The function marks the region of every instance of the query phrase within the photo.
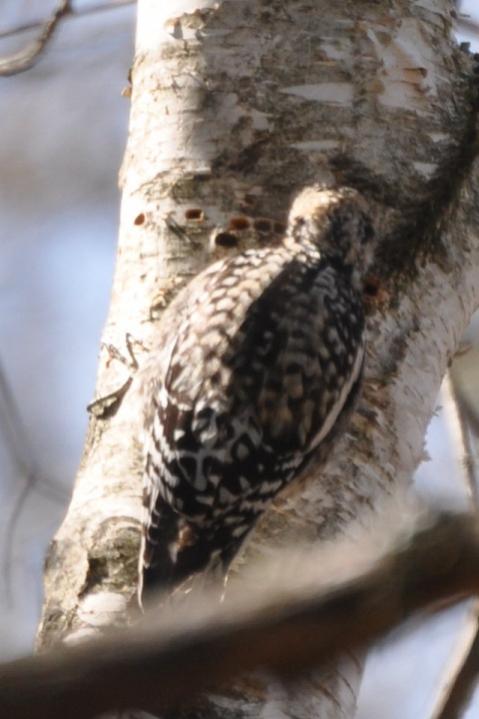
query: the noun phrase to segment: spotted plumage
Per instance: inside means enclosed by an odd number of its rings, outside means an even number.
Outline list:
[[[172,588],[191,575],[215,564],[226,568],[255,523],[277,493],[299,475],[328,445],[349,412],[360,383],[364,353],[364,322],[360,281],[369,262],[373,234],[364,199],[352,189],[332,190],[316,187],[302,191],[293,204],[284,241],[276,247],[253,250],[215,263],[184,288],[162,317],[158,331],[158,342],[139,378],[143,399],[146,462],[144,495],[145,523],[140,563],[141,592],[154,588]]]

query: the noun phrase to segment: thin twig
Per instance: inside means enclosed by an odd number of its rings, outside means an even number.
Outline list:
[[[477,33],[479,30],[479,21],[473,19],[468,16],[464,15],[460,15],[457,19],[457,23],[458,29],[466,30],[470,32]]]
[[[455,680],[448,697],[443,707],[441,715],[437,719],[459,719],[464,716],[469,707],[473,692],[477,685],[479,662],[479,634],[477,631],[461,669]]]
[[[355,547],[337,547],[327,553],[318,550],[292,558],[282,557],[280,563],[263,565],[254,578],[241,582],[223,604],[205,599],[158,620],[155,616],[146,617],[137,628],[122,630],[107,638],[0,665],[0,704],[4,715],[21,719],[50,719],[54,716],[87,719],[113,709],[142,708],[156,713],[193,702],[200,692],[218,687],[237,676],[263,667],[288,682],[312,667],[329,663],[336,654],[370,643],[422,608],[438,609],[443,601],[479,593],[479,517],[444,513],[421,519],[417,525],[397,534],[391,550],[380,554],[378,538],[355,542]],[[333,566],[341,574],[334,577]]]
[[[62,490],[52,482],[41,478],[30,442],[4,368],[0,361],[0,415],[2,419],[1,431],[4,436],[6,445],[17,471],[17,474],[25,483],[15,500],[9,516],[6,522],[2,542],[1,573],[5,580],[6,596],[7,603],[11,604],[12,598],[11,565],[12,567],[11,555],[14,544],[14,535],[18,519],[29,495],[35,486],[39,488],[44,484],[44,489],[58,495]]]
[[[39,36],[26,47],[14,54],[4,58],[0,59],[0,76],[10,76],[25,71],[33,66],[47,45],[61,19],[71,12],[71,0],[60,0],[59,6],[55,9],[52,15],[43,25]]]
[[[467,384],[460,380],[466,372],[470,374],[477,371],[473,363],[477,363],[477,356],[478,352],[477,348],[467,346],[463,352],[459,355],[459,362],[456,360],[450,371],[454,389],[455,397],[458,403],[463,420],[475,438],[479,440],[479,416],[476,404],[477,387],[477,383],[469,381]],[[468,364],[464,365],[462,357],[465,359],[472,356],[473,358]]]
[[[479,487],[476,464],[474,458],[474,444],[471,438],[471,430],[477,429],[473,426],[472,413],[469,408],[467,400],[458,380],[458,372],[452,368],[447,374],[445,381],[447,384],[447,388],[455,407],[461,438],[464,460],[464,465],[465,475],[470,497],[475,511],[479,510]]]
[[[19,476],[26,481],[14,502],[13,507],[5,524],[4,536],[2,542],[3,554],[1,564],[6,590],[6,600],[9,605],[12,601],[11,588],[11,554],[16,523],[29,493],[36,480],[35,463],[27,435],[4,369],[0,362],[0,403],[2,422],[2,431],[6,441],[6,445],[16,467]]]
[[[122,8],[122,7],[136,4],[136,0],[111,0],[110,2],[104,3],[96,3],[91,5],[83,6],[78,9],[71,7],[69,12],[70,17],[81,17],[100,12]],[[18,35],[28,31],[40,29],[43,25],[43,21],[35,20],[0,31],[0,40]]]
[[[447,683],[441,699],[442,705],[434,714],[434,719],[461,719],[468,708],[473,691],[479,676],[479,629],[478,602],[472,609],[475,614],[473,627],[469,626],[469,637],[463,651],[462,661],[458,663],[456,658],[453,675]],[[465,472],[474,511],[479,511],[479,490],[476,464],[474,458],[474,448],[470,433],[471,427],[471,412],[466,398],[458,380],[458,370],[453,368],[447,375],[447,386],[455,407],[459,424],[465,459]]]
[[[451,714],[451,707],[462,705],[464,711],[467,707],[470,697],[469,692],[464,691],[463,682],[465,669],[471,649],[478,640],[478,619],[479,599],[468,603],[469,605],[460,627],[455,630],[454,645],[449,653],[447,666],[440,684],[439,690],[431,714],[428,715],[429,719],[453,719],[461,715]],[[458,703],[459,695],[462,699]]]

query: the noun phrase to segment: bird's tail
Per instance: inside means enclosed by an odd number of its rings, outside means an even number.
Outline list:
[[[242,539],[231,541],[231,537],[226,538],[212,528],[200,528],[177,513],[166,503],[157,500],[155,511],[150,517],[143,531],[139,572],[139,603],[142,608],[148,601],[166,593],[170,594],[192,576],[202,572],[209,580],[217,581],[218,575],[224,576],[231,561],[242,543]]]

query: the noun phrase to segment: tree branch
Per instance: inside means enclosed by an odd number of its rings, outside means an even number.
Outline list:
[[[455,359],[451,369],[451,380],[453,384],[455,398],[458,405],[461,417],[468,430],[473,436],[476,442],[479,438],[479,407],[478,398],[479,378],[477,372],[477,364],[479,356],[479,351],[478,347],[467,344],[463,350]],[[469,451],[466,455],[466,460],[472,464],[471,472],[474,472],[474,453],[469,446]],[[479,502],[477,482],[473,494],[475,502]]]
[[[73,17],[80,17],[110,10],[119,9],[123,7],[136,4],[136,0],[110,0],[110,2],[92,4],[87,6],[83,6],[78,9],[71,7],[69,14]],[[41,28],[44,23],[39,20],[34,20],[0,31],[0,40],[20,34],[24,32]]]
[[[60,20],[71,12],[71,0],[61,0],[59,4],[51,16],[43,25],[39,36],[26,47],[14,54],[0,59],[0,76],[10,76],[30,69],[44,50],[51,38]]]
[[[478,601],[471,609],[471,616],[469,620],[468,635],[463,638],[463,643],[461,663],[457,667],[457,657],[451,672],[452,676],[446,683],[441,707],[435,715],[436,719],[460,719],[467,710],[479,673],[479,636]],[[468,393],[464,391],[462,374],[465,372],[471,374],[471,368],[460,362],[461,354],[459,354],[459,363],[455,362],[448,374],[447,379],[451,396],[456,408],[464,454],[465,472],[466,479],[473,509],[477,512],[479,508],[477,469],[474,457],[473,439],[471,435],[471,430],[476,434],[477,427],[474,423],[475,413],[469,409],[471,404],[468,398]],[[474,626],[469,625],[473,620]]]
[[[5,593],[8,604],[12,602],[11,561],[11,556],[14,539],[15,529],[26,500],[33,489],[39,490],[42,486],[55,499],[65,501],[66,497],[61,488],[49,479],[41,476],[18,406],[8,380],[7,373],[0,359],[0,409],[1,427],[0,431],[4,438],[6,446],[16,469],[18,482],[24,484],[20,489],[5,524],[1,542],[2,548],[0,562],[1,574],[4,579]]]
[[[455,680],[448,697],[444,705],[439,719],[461,719],[464,715],[469,706],[472,695],[477,683],[477,679],[479,675],[479,633],[476,632],[474,639],[466,656],[463,664]]]
[[[219,685],[242,673],[265,668],[289,682],[311,667],[326,664],[340,652],[369,644],[422,608],[438,609],[441,601],[454,599],[479,592],[479,526],[477,516],[466,514],[439,514],[416,517],[415,524],[404,527],[403,513],[391,538],[374,536],[355,543],[354,551],[344,543],[331,549],[282,558],[280,563],[264,565],[247,581],[240,583],[222,605],[207,600],[180,607],[173,615],[163,610],[159,621],[151,614],[135,629],[123,630],[108,638],[0,666],[0,702],[5,714],[19,719],[50,719],[56,716],[85,719],[107,710],[139,707],[157,711],[192,702],[199,692]],[[380,553],[374,548],[392,540],[393,546]]]

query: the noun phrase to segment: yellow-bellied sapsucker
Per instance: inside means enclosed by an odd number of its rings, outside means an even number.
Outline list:
[[[213,565],[227,566],[258,519],[278,492],[301,474],[322,448],[327,447],[352,407],[361,379],[364,355],[364,323],[361,280],[372,254],[373,231],[366,202],[355,190],[315,187],[304,190],[292,204],[285,237],[279,246],[248,251],[213,264],[186,286],[165,312],[159,324],[158,343],[141,375],[146,458],[144,500],[145,516],[140,565],[140,593],[155,588],[173,588],[189,576]]]

